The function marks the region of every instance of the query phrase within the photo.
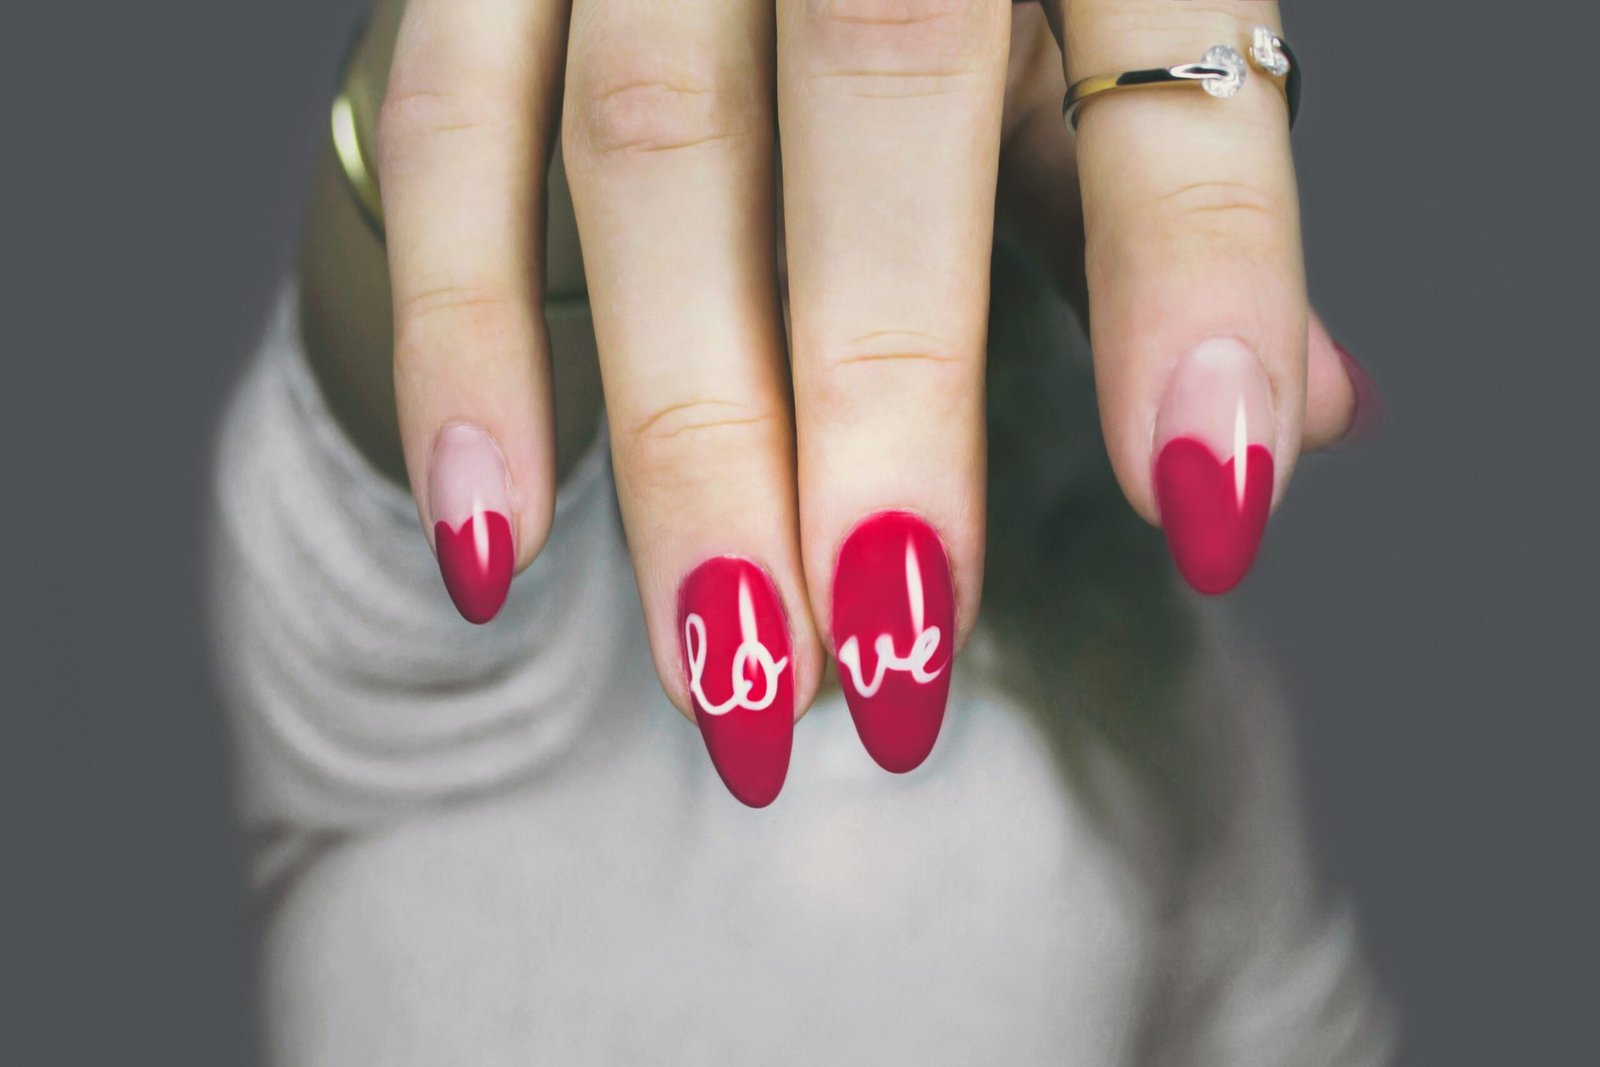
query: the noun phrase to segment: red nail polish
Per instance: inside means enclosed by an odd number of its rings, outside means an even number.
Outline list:
[[[793,668],[788,624],[778,592],[768,575],[753,563],[738,557],[716,557],[701,564],[686,577],[679,592],[678,619],[684,667],[696,719],[713,764],[730,792],[744,804],[758,809],[772,803],[782,788],[790,760],[794,721]]]
[[[1362,365],[1339,342],[1334,342],[1334,347],[1351,382],[1356,400],[1355,412],[1351,424],[1339,442],[1340,447],[1353,446],[1376,436],[1387,419],[1387,406],[1378,387]]]
[[[446,588],[462,617],[480,625],[492,619],[504,603],[514,571],[515,549],[510,515],[507,467],[498,444],[485,430],[467,423],[455,423],[442,428],[434,444],[429,473],[429,510],[433,519],[435,551]]]
[[[435,524],[435,544],[438,561],[446,588],[461,615],[470,622],[482,624],[492,619],[504,603],[513,573],[514,553],[510,522],[505,515],[494,511],[484,511],[471,516],[454,529],[442,520]]]
[[[1238,339],[1219,338],[1202,342],[1179,360],[1173,371],[1154,426],[1155,461],[1152,476],[1160,517],[1172,555],[1181,573],[1198,592],[1216,596],[1234,587],[1250,569],[1262,536],[1274,489],[1274,421],[1270,386],[1260,359]]]
[[[948,558],[942,540],[929,524],[907,511],[885,511],[865,519],[846,538],[836,563],[832,600],[832,635],[843,691],[862,742],[873,759],[886,770],[901,774],[919,766],[931,752],[940,730],[949,691],[955,620],[955,598]]]
[[[1273,488],[1273,460],[1270,451],[1262,445],[1251,445],[1223,462],[1203,440],[1182,436],[1167,443],[1156,461],[1154,481],[1163,525],[1172,554],[1181,573],[1198,592],[1213,595],[1227,592],[1245,576],[1254,560],[1267,520]]]

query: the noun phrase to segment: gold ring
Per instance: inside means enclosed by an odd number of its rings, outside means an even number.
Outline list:
[[[1083,105],[1104,94],[1134,88],[1174,86],[1199,86],[1216,99],[1233,97],[1244,86],[1250,64],[1282,87],[1285,93],[1291,129],[1299,109],[1301,77],[1300,66],[1293,52],[1279,34],[1264,25],[1253,28],[1248,62],[1236,49],[1227,45],[1218,45],[1208,50],[1199,62],[1088,77],[1072,83],[1063,102],[1063,117],[1075,131]]]

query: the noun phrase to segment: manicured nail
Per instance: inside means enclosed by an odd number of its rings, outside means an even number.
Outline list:
[[[1357,445],[1376,436],[1387,419],[1387,406],[1375,382],[1348,350],[1335,341],[1334,347],[1351,382],[1356,400],[1355,412],[1350,426],[1338,443],[1338,447],[1347,447]]]
[[[492,437],[475,426],[459,423],[446,426],[438,435],[430,465],[429,498],[436,554],[446,588],[462,617],[480,625],[493,618],[504,602],[512,576],[515,555],[509,505],[509,476],[501,451]]]
[[[772,803],[782,788],[790,760],[794,721],[794,677],[788,623],[775,585],[763,570],[747,560],[731,556],[708,559],[686,577],[679,591],[678,618],[684,663],[693,709],[712,762],[730,792],[743,803],[757,809]]]
[[[1246,575],[1254,559],[1266,524],[1274,487],[1273,420],[1270,387],[1258,357],[1236,339],[1207,340],[1185,356],[1175,370],[1156,421],[1154,483],[1162,524],[1172,556],[1184,577],[1198,592],[1215,595],[1229,591]]]
[[[843,691],[863,745],[880,767],[902,774],[919,766],[931,752],[940,731],[949,690],[954,637],[955,599],[948,557],[940,537],[928,523],[906,511],[884,511],[867,518],[854,528],[841,546],[835,570],[832,595],[832,635]]]

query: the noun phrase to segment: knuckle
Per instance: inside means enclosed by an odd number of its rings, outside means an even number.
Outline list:
[[[1292,222],[1292,207],[1286,198],[1248,182],[1223,179],[1190,182],[1165,192],[1159,197],[1154,215],[1170,234],[1198,234],[1217,237],[1231,244],[1256,241],[1277,241]]]
[[[1009,11],[1006,6],[986,0],[822,0],[807,7],[812,17],[827,32],[866,38],[881,37],[908,44],[960,44],[999,13],[1005,14],[1009,25]]]
[[[1009,7],[983,0],[823,0],[806,8],[819,44],[816,76],[844,81],[851,91],[870,96],[916,95],[949,90],[981,69],[983,61],[1000,55],[1009,36]]]
[[[756,94],[735,92],[730,75],[711,67],[694,70],[667,70],[652,61],[638,62],[595,56],[594,65],[579,78],[573,100],[569,104],[564,146],[570,154],[594,157],[672,152],[722,144],[748,135],[756,129]]]
[[[407,295],[397,302],[395,313],[395,333],[397,352],[404,353],[426,345],[448,344],[464,353],[494,351],[511,333],[516,307],[508,292],[486,282],[427,287]]]
[[[1171,45],[1191,46],[1198,35],[1204,37],[1214,33],[1232,36],[1241,28],[1241,15],[1235,0],[1187,0],[1178,10],[1165,3],[1132,3],[1106,4],[1098,0],[1063,0],[1064,21],[1070,26],[1073,22],[1093,20],[1097,27],[1096,38],[1110,41],[1148,41],[1153,38],[1156,47],[1164,49]]]
[[[390,86],[380,107],[377,123],[376,138],[380,170],[386,171],[403,164],[426,146],[440,138],[459,134],[501,136],[514,128],[518,116],[505,100],[492,94],[476,93],[458,89],[439,90],[403,86]]]
[[[918,331],[887,331],[855,341],[818,360],[808,389],[814,409],[849,422],[881,408],[884,396],[896,396],[897,402],[921,407],[938,406],[939,398],[955,397],[971,390],[976,361],[962,356],[956,348]]]
[[[784,431],[784,419],[770,407],[725,398],[704,397],[659,405],[628,424],[620,442],[631,465],[643,472],[651,482],[699,477],[700,461],[709,454],[721,456],[739,455],[774,446]]]

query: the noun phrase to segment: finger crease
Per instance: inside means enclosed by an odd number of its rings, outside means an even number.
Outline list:
[[[673,140],[642,142],[624,146],[625,151],[636,154],[647,154],[664,153],[704,146],[725,141],[744,139],[748,134],[740,132],[725,132],[686,140]]]
[[[668,440],[688,432],[696,432],[715,429],[730,428],[755,424],[767,421],[766,416],[750,416],[752,417],[705,420],[685,424],[668,431],[653,435],[656,440]]]
[[[633,92],[693,96],[709,95],[713,90],[707,87],[677,84],[656,80],[652,81],[639,81],[617,86],[598,95],[595,99],[602,101],[624,94]]]
[[[419,318],[429,313],[446,309],[459,310],[499,306],[505,303],[504,298],[472,287],[444,285],[422,290],[404,299],[401,306],[402,318],[409,317]]]
[[[833,70],[820,73],[819,78],[875,78],[892,79],[937,78],[950,79],[969,76],[974,72],[966,69],[944,70],[904,70],[900,71],[879,69],[864,69],[860,70]]]
[[[961,362],[960,357],[944,354],[937,354],[924,351],[899,351],[901,352],[861,353],[840,357],[833,362],[833,366],[844,366],[877,362],[906,361],[925,363],[947,364]]]
[[[697,407],[709,407],[713,406],[730,407],[741,406],[731,401],[700,399],[693,399],[669,406],[658,411],[636,426],[633,431],[633,436],[642,437],[664,419],[678,412]],[[676,430],[662,436],[672,436],[680,431]],[[713,423],[725,420],[708,420]]]

